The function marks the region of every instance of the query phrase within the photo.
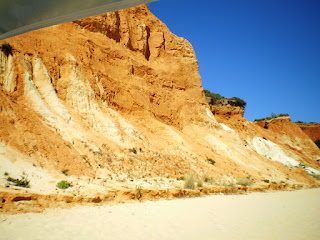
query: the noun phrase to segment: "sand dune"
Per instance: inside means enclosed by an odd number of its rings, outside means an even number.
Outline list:
[[[281,239],[309,239],[320,239],[320,207],[319,203],[320,195],[320,188],[316,189],[302,190],[290,192],[256,193],[245,195],[226,195],[153,202],[118,204],[120,205],[78,207],[70,209],[49,209],[40,214],[34,213],[0,216],[0,239],[25,239],[78,239],[185,239]]]

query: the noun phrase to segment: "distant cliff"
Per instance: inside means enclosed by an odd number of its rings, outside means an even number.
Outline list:
[[[320,139],[320,123],[296,123],[301,129],[304,133],[306,133],[315,143],[315,141]]]

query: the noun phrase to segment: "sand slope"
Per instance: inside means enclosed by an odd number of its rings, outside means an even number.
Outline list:
[[[52,209],[40,214],[33,213],[12,215],[0,215],[0,239],[78,239],[189,239],[297,239],[320,239],[320,207],[319,203],[320,195],[320,188],[290,192],[256,193],[245,195],[232,195],[210,196],[202,198],[183,199],[166,201],[135,203],[106,206],[79,207],[71,209]]]

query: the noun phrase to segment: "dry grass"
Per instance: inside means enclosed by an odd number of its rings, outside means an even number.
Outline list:
[[[238,185],[245,186],[251,186],[253,184],[253,180],[249,178],[244,178],[246,179],[238,179],[236,184]]]
[[[184,181],[184,188],[187,189],[194,189],[195,187],[195,183],[194,176],[192,174],[188,174],[184,179],[185,183]]]
[[[141,186],[137,186],[136,189],[136,191],[135,196],[137,200],[138,198],[138,200],[142,197],[141,193],[142,187]]]
[[[196,184],[197,182],[197,187],[203,187],[203,181],[201,179],[197,179]]]

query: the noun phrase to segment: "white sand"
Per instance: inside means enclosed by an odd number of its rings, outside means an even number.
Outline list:
[[[292,240],[297,239],[320,239],[320,189],[310,189],[291,192],[255,193],[247,195],[211,196],[202,198],[182,199],[167,201],[122,204],[110,206],[98,206],[78,207],[71,209],[51,209],[39,214],[0,215],[0,239],[28,240],[47,239],[93,239],[97,240],[102,239],[181,239],[185,240],[190,239],[269,239],[288,239]]]

